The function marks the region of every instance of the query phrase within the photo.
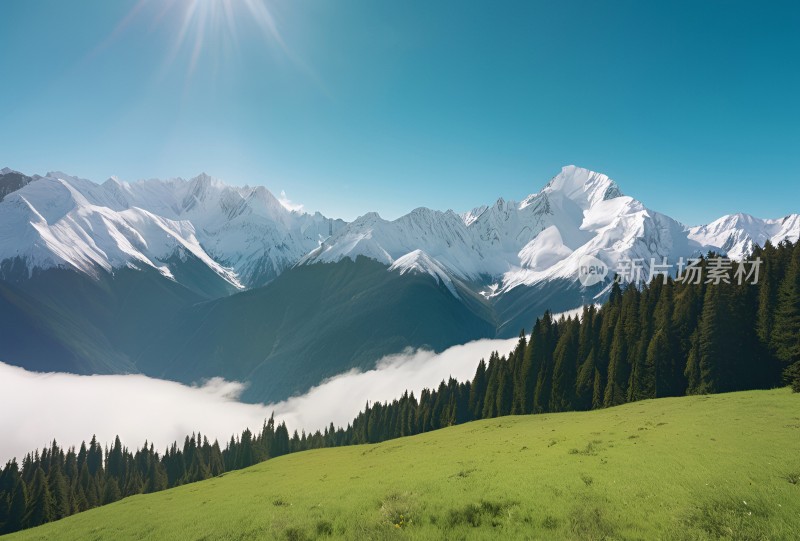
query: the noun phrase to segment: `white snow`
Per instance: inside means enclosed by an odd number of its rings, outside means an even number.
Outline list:
[[[292,265],[342,224],[341,220],[330,220],[318,213],[312,215],[286,209],[265,187],[231,187],[204,174],[193,179],[151,180],[127,183],[113,177],[100,185],[59,172],[53,172],[7,196],[0,206],[0,260],[16,257],[25,258],[30,268],[70,267],[94,276],[100,268],[109,271],[132,264],[152,266],[169,278],[174,275],[164,261],[172,256],[190,253],[231,284],[239,288],[270,280]]]
[[[427,273],[455,291],[454,280],[479,284],[484,296],[499,296],[513,288],[561,278],[576,279],[580,258],[592,254],[614,270],[621,259],[643,258],[644,272],[648,272],[650,258],[674,260],[714,250],[740,258],[768,240],[775,244],[786,238],[796,242],[800,234],[800,213],[769,221],[742,214],[725,216],[707,225],[689,228],[623,194],[614,181],[605,175],[574,166],[567,166],[540,190],[517,202],[498,199],[492,206],[480,206],[462,214],[419,208],[391,222],[372,212],[349,223],[285,208],[286,204],[263,187],[230,186],[203,173],[193,179],[147,180],[130,183],[111,177],[101,185],[56,171],[8,195],[0,204],[0,260],[21,256],[32,267],[68,266],[90,274],[126,266],[152,266],[167,276],[175,276],[167,261],[173,256],[191,254],[237,288],[268,282],[293,265],[336,261],[364,256],[386,264],[391,271]]]
[[[443,283],[456,298],[459,298],[454,282],[442,265],[436,261],[423,251],[417,249],[395,260],[388,270],[393,271],[399,271],[401,275],[410,272],[417,272],[430,275],[439,283]]]
[[[395,266],[395,262],[414,253],[420,253],[437,264],[442,271],[460,279],[494,284],[481,292],[485,296],[500,295],[516,287],[561,278],[576,279],[581,258],[586,255],[596,256],[615,271],[622,259],[642,259],[643,274],[647,277],[651,260],[674,262],[680,257],[690,257],[714,249],[737,257],[744,253],[740,243],[750,250],[753,242],[762,243],[768,238],[775,242],[785,237],[796,240],[800,231],[800,219],[796,214],[777,220],[752,220],[742,234],[734,221],[723,219],[708,226],[689,229],[674,219],[645,207],[641,202],[623,195],[616,183],[605,175],[574,166],[566,166],[541,190],[528,196],[519,203],[499,199],[492,207],[482,206],[461,214],[418,209],[394,221],[385,221],[372,212],[347,225],[303,259],[301,263],[330,262],[362,255]],[[738,244],[729,241],[732,234],[745,239]]]
[[[699,252],[704,248],[688,237],[683,226],[670,218],[647,209],[639,202],[622,194],[616,184],[607,176],[574,166],[567,166],[540,191],[527,197],[520,203],[499,199],[492,207],[481,207],[458,216],[453,213],[419,209],[394,221],[385,221],[375,214],[366,215],[346,226],[303,259],[303,263],[337,261],[345,257],[354,258],[361,255],[392,265],[400,258],[419,251],[450,275],[460,279],[478,281],[487,278],[499,282],[499,286],[483,293],[487,295],[499,295],[515,287],[558,278],[576,278],[581,257],[586,254],[594,255],[614,268],[622,257],[660,257],[664,255],[685,256]]]
[[[707,225],[693,227],[689,229],[689,237],[702,244],[717,247],[735,259],[740,259],[750,254],[756,244],[762,246],[769,240],[774,246],[786,239],[796,243],[800,234],[800,214],[794,214],[778,219],[760,219],[747,214],[740,213],[724,216]]]

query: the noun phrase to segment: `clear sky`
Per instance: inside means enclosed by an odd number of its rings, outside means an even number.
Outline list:
[[[607,173],[631,196],[686,223],[701,223],[738,210],[769,218],[800,211],[800,9],[797,2],[676,1],[553,1],[227,0],[51,0],[0,0],[0,164],[32,174],[58,169],[91,179],[193,176],[203,171],[235,184],[262,184],[311,210],[349,219],[373,209],[390,219],[419,206],[461,211],[503,197],[517,200],[538,189],[567,163]]]

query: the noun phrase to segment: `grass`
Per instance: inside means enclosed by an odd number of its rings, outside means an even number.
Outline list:
[[[297,540],[322,539],[573,539],[577,540],[690,539],[770,540],[795,539],[800,526],[800,396],[783,389],[653,400],[592,412],[552,414],[486,420],[380,444],[311,451],[283,457],[213,479],[150,495],[134,497],[8,537],[12,540],[54,539]]]

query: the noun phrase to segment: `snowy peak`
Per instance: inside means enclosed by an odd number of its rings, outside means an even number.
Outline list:
[[[619,197],[623,195],[616,183],[607,176],[590,170],[571,165],[563,167],[561,172],[552,179],[540,193],[546,194],[551,198],[566,198],[571,200],[584,210],[589,208],[602,201]]]
[[[437,282],[445,285],[455,298],[459,298],[453,279],[441,264],[435,260],[422,250],[417,249],[397,259],[389,268],[390,271],[398,271],[401,275],[409,272],[425,274],[432,276]]]
[[[793,214],[777,219],[760,219],[744,213],[738,213],[724,216],[707,225],[697,226],[689,228],[689,237],[701,244],[711,246],[735,259],[739,259],[750,254],[756,245],[762,246],[768,241],[773,244],[777,244],[784,240],[797,241],[800,236],[800,214]]]
[[[472,210],[459,214],[462,220],[466,226],[469,226],[477,220],[489,207],[485,205],[474,208]]]
[[[231,186],[204,173],[190,179],[148,180],[127,183],[113,176],[101,184],[55,171],[44,177],[28,177],[4,168],[0,174],[0,260],[23,259],[31,267],[67,266],[90,274],[126,266],[152,266],[166,276],[181,277],[176,266],[190,258],[235,287],[253,287],[265,284],[293,265],[331,262],[364,256],[385,264],[391,271],[425,273],[450,287],[482,289],[491,284],[493,295],[501,295],[519,286],[539,284],[558,279],[576,280],[581,258],[591,254],[613,268],[624,258],[645,260],[645,273],[650,259],[688,257],[712,249],[736,257],[747,255],[755,245],[800,237],[800,215],[795,214],[776,220],[764,220],[744,214],[727,215],[707,225],[689,228],[622,193],[617,184],[606,175],[575,166],[566,166],[541,189],[518,202],[499,198],[491,205],[480,206],[462,214],[420,207],[394,220],[385,220],[375,212],[368,212],[351,223],[288,209],[264,186]]]
[[[0,204],[0,260],[19,258],[26,261],[30,268],[68,267],[96,277],[100,270],[108,272],[127,266],[150,266],[170,278],[174,275],[165,261],[177,253],[190,254],[232,286],[242,288],[234,273],[215,262],[200,246],[191,223],[174,221],[160,217],[142,209],[136,208],[118,211],[96,203],[98,193],[82,193],[81,188],[86,188],[85,182],[59,173],[58,177],[47,177],[32,183],[13,193]]]
[[[377,215],[366,215],[347,225],[303,259],[301,263],[334,262],[346,257],[365,256],[387,264],[393,269],[413,269],[441,279],[443,273],[469,283],[482,285],[497,284],[493,294],[500,295],[519,286],[536,284],[557,279],[576,280],[581,259],[585,254],[598,257],[614,268],[622,258],[680,257],[702,252],[703,246],[689,238],[684,226],[668,217],[648,209],[638,201],[624,195],[614,181],[605,175],[575,166],[567,166],[538,192],[527,197],[520,203],[500,198],[491,206],[482,206],[460,215],[421,208],[392,221],[381,220]]]
[[[0,172],[0,202],[9,194],[23,187],[34,180],[36,180],[36,177],[30,177],[6,167],[4,167]]]
[[[204,173],[191,179],[149,180],[128,183],[113,177],[100,184],[59,172],[50,172],[46,177],[16,187],[0,204],[0,260],[19,258],[26,261],[30,268],[69,267],[94,276],[100,270],[110,271],[125,266],[152,266],[166,276],[174,277],[175,266],[191,257],[234,287],[255,286],[270,281],[344,224],[341,220],[329,220],[320,214],[310,215],[286,210],[265,187],[230,186]]]

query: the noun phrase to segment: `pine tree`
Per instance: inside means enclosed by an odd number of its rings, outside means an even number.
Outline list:
[[[49,491],[45,474],[41,467],[37,467],[33,481],[26,523],[27,527],[34,527],[53,520],[53,504],[52,497]]]
[[[575,398],[575,384],[577,377],[577,368],[576,364],[579,346],[577,328],[572,319],[568,319],[563,325],[564,329],[559,339],[554,352],[554,362],[552,391],[549,411],[566,411],[574,408]]]
[[[621,316],[615,325],[609,355],[609,362],[608,373],[603,403],[604,407],[610,407],[624,403],[626,399],[626,385],[629,375],[629,370],[627,366],[627,345],[625,340],[623,319]]]
[[[592,348],[578,370],[576,385],[575,402],[575,408],[579,410],[587,410],[592,408],[594,392],[595,382],[599,374],[596,368],[595,353],[595,349]]]
[[[645,363],[644,364],[645,376],[642,380],[641,397],[652,398],[659,396],[668,396],[671,390],[672,362],[670,351],[670,347],[666,329],[658,329],[647,347]],[[662,386],[667,388],[663,390]]]
[[[532,353],[532,372],[536,377],[532,406],[530,412],[535,413],[546,412],[550,405],[552,387],[553,365],[553,350],[555,346],[557,330],[551,315],[548,310],[543,316],[538,334],[531,339],[536,341]]]
[[[119,481],[119,480],[123,479],[125,473],[124,468],[124,459],[122,445],[119,436],[117,435],[111,450],[107,456],[107,463],[106,472],[108,476],[115,478]]]
[[[595,374],[594,379],[592,399],[592,409],[598,409],[603,407],[604,393],[604,383],[603,378],[601,372],[597,369],[595,369]]]
[[[628,401],[636,401],[655,397],[655,364],[648,363],[647,351],[650,341],[647,329],[642,329],[641,333],[638,340],[632,349],[631,360],[631,372],[628,384]]]
[[[4,531],[8,533],[20,530],[27,526],[28,504],[28,496],[26,486],[22,479],[18,478],[16,482],[11,496],[7,521],[4,527]]]
[[[152,457],[150,461],[148,470],[147,481],[146,480],[144,491],[149,493],[152,492],[156,492],[167,488],[167,477],[166,473],[156,457]]]
[[[800,362],[796,362],[791,365],[784,371],[783,375],[785,382],[789,384],[793,392],[800,393]]]
[[[504,358],[501,358],[498,369],[496,396],[495,416],[501,416],[510,415],[513,403],[513,387],[512,376],[509,370],[508,363]]]
[[[718,285],[709,285],[706,289],[698,332],[698,378],[693,392],[700,394],[719,392],[725,385],[723,371],[720,364],[730,361],[724,357],[728,354],[724,345],[725,335],[723,328],[726,312],[722,295],[722,284]]]
[[[773,261],[775,253],[775,249],[768,240],[763,249],[756,250],[754,256],[759,257],[763,252],[763,269],[761,273],[758,286],[759,290],[758,307],[756,320],[758,336],[762,343],[767,347],[772,347],[772,335],[773,331],[775,310],[778,303],[777,298],[776,270]]]
[[[118,501],[121,497],[121,492],[116,478],[111,477],[106,480],[105,486],[103,492],[102,500],[102,504],[104,505]]]
[[[800,240],[794,246],[786,274],[779,287],[777,298],[777,308],[775,312],[774,325],[772,332],[772,341],[777,357],[782,361],[788,364],[800,361]]]
[[[484,399],[484,403],[481,418],[486,419],[495,417],[497,413],[497,400],[499,381],[499,355],[494,351],[490,356],[490,360],[487,369],[487,387]]]
[[[63,518],[70,515],[70,511],[71,507],[69,491],[66,480],[61,470],[61,466],[55,466],[51,471],[48,477],[48,482],[53,498],[53,519],[55,520]]]
[[[93,434],[86,456],[86,461],[90,477],[91,476],[95,476],[102,471],[103,457],[103,452],[101,447],[97,441],[95,436]]]

